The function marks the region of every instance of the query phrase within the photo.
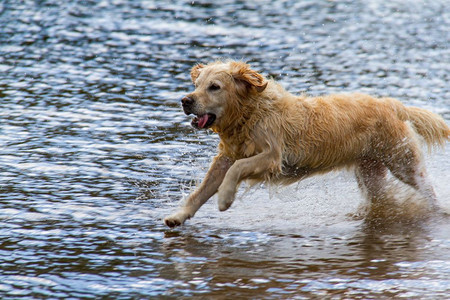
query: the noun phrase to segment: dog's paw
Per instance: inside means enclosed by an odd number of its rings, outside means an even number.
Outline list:
[[[184,212],[178,212],[176,213],[165,218],[164,217],[164,221],[165,225],[171,228],[178,226],[181,226],[185,221],[185,220],[189,218]]]
[[[218,207],[220,211],[226,211],[232,204],[234,202],[235,192],[234,190],[219,189],[218,196]]]

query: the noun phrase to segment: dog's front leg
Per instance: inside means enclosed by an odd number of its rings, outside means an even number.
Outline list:
[[[226,174],[224,179],[218,190],[218,202],[220,211],[224,211],[228,209],[234,201],[235,196],[239,183],[243,180],[250,177],[255,177],[264,180],[264,176],[266,172],[275,172],[280,169],[279,156],[273,153],[262,153],[248,158],[237,160],[232,166]]]
[[[175,213],[165,218],[164,221],[167,226],[172,227],[181,225],[188,219],[194,216],[197,210],[211,197],[216,193],[226,174],[229,169],[233,164],[233,161],[229,158],[222,155],[217,155],[214,159],[204,179],[198,189],[191,194],[186,200],[183,206]]]

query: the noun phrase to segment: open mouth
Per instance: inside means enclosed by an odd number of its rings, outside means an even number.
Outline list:
[[[192,125],[193,126],[200,129],[204,129],[209,128],[213,124],[216,119],[216,115],[208,113],[203,115],[194,117],[191,123]]]

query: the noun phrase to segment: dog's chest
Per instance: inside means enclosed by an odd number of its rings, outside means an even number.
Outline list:
[[[225,154],[229,157],[230,157],[236,160],[253,156],[257,154],[257,150],[258,150],[256,145],[253,141],[249,140],[248,140],[228,142],[222,140],[222,141],[219,146],[219,149]]]

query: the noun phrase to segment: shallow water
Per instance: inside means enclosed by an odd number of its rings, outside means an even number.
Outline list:
[[[362,200],[351,173],[334,173],[309,179],[284,189],[261,187],[249,191],[241,190],[237,201],[229,211],[219,214],[215,200],[209,202],[181,229],[167,230],[161,219],[174,210],[204,174],[217,143],[217,135],[192,130],[178,103],[182,95],[192,89],[188,71],[193,64],[223,58],[245,59],[263,73],[278,80],[290,91],[317,94],[336,92],[360,91],[376,95],[397,97],[406,103],[426,108],[441,114],[450,122],[450,10],[445,0],[430,3],[394,1],[230,1],[105,1],[8,1],[0,3],[0,295],[4,298],[137,298],[194,296],[201,298],[355,298],[374,299],[393,297],[431,299],[448,297],[450,293],[450,223],[448,217],[436,217],[422,224],[377,226],[349,217],[357,211]],[[442,210],[450,212],[450,146],[427,157],[427,164]]]

